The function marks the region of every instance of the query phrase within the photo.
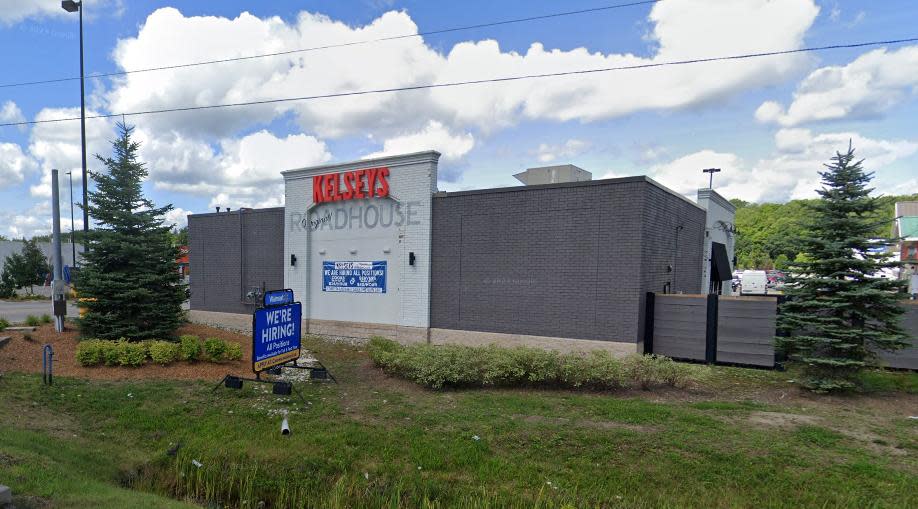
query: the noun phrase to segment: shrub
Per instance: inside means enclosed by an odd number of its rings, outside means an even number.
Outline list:
[[[40,318],[40,322],[43,324],[48,324],[52,323],[52,319],[50,315],[48,314],[43,314]]]
[[[10,325],[9,321],[3,318],[0,318],[0,331],[2,331],[9,327]]]
[[[186,361],[195,361],[200,358],[201,348],[199,336],[189,335],[182,335],[180,338],[180,359]]]
[[[83,366],[94,366],[104,362],[104,352],[108,342],[95,339],[81,341],[78,345],[76,353],[76,358],[79,364]]]
[[[26,318],[25,322],[27,326],[33,327],[38,326],[41,324],[41,320],[37,316],[33,315],[28,315]]]
[[[140,366],[144,364],[147,358],[146,344],[138,343],[134,343],[123,341],[118,341],[118,363],[123,366]]]
[[[226,343],[219,339],[215,338],[207,338],[204,342],[203,346],[207,359],[213,361],[218,361],[223,360],[226,349]]]
[[[226,347],[225,358],[232,361],[241,360],[243,356],[242,348],[240,344],[232,342],[226,342]]]
[[[121,344],[125,341],[98,340],[104,345],[102,348],[102,361],[107,366],[115,366],[119,364],[119,356],[121,348]]]
[[[528,385],[558,387],[602,389],[615,389],[633,385],[647,388],[658,385],[682,386],[696,377],[696,367],[677,363],[665,357],[650,355],[632,355],[622,361],[606,351],[597,351],[586,354],[565,354],[533,348],[505,348],[493,346],[478,348],[454,345],[437,346],[427,345],[403,346],[395,342],[381,338],[372,338],[367,349],[375,364],[389,373],[400,376],[431,388],[471,386],[511,386]]]
[[[146,344],[148,354],[152,361],[165,366],[173,362],[179,357],[180,351],[180,345],[174,342],[153,340],[151,341],[145,342]]]

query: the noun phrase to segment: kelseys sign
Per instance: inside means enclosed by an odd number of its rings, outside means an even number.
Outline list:
[[[388,177],[390,172],[388,167],[379,167],[313,176],[313,202],[317,204],[329,202],[389,196],[389,188]]]

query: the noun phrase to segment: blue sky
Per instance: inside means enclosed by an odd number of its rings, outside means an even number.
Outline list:
[[[449,190],[515,185],[512,174],[532,166],[572,163],[594,173],[594,178],[646,174],[689,196],[706,182],[701,168],[720,166],[715,185],[724,195],[754,201],[781,201],[813,195],[821,163],[853,140],[882,193],[918,193],[918,43],[801,55],[497,84],[219,111],[130,117],[151,174],[145,189],[157,203],[172,202],[178,209],[169,219],[181,224],[186,213],[209,211],[215,206],[270,206],[284,203],[279,171],[327,162],[426,149],[442,151],[439,188]],[[918,36],[918,4],[907,0],[878,2],[793,0],[717,2],[706,0],[667,0],[648,5],[258,60],[86,81],[89,111],[113,113],[621,65]],[[582,1],[548,2],[311,1],[221,2],[85,0],[86,73],[100,73],[294,49],[610,5],[616,2]],[[30,236],[50,229],[49,169],[79,170],[79,122],[61,123],[0,129],[0,236]],[[4,46],[2,84],[78,75],[77,16],[62,11],[58,0],[27,0],[0,12],[0,45]],[[71,82],[0,89],[0,123],[78,115],[79,83]],[[111,121],[87,120],[90,151],[106,153],[114,132]]]

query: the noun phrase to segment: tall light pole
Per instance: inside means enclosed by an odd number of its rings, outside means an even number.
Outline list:
[[[713,184],[713,174],[719,172],[721,172],[721,169],[717,168],[710,168],[706,169],[702,169],[703,173],[708,173],[709,175],[709,189],[713,189],[712,182]]]
[[[84,237],[84,242],[88,231],[88,226],[89,222],[88,213],[88,185],[86,151],[85,116],[85,91],[83,45],[82,1],[64,0],[61,4],[64,10],[71,13],[79,11],[80,49],[80,78],[81,100],[81,128],[82,182],[83,225]]]
[[[71,234],[70,238],[72,249],[72,262],[74,267],[77,267],[77,262],[75,245],[74,230],[74,218],[73,199],[72,176],[72,172],[67,171],[66,174],[68,175],[70,187],[70,201],[71,223]]]

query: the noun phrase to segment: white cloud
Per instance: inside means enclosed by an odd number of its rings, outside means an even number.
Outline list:
[[[48,17],[77,16],[77,13],[69,13],[62,8],[60,0],[12,0],[5,2],[0,12],[0,24],[12,25],[26,19],[34,19]],[[83,0],[87,7],[86,16],[96,12],[96,8],[111,4],[115,7],[114,11],[118,13],[119,8],[123,11],[122,0]],[[109,12],[110,7],[100,11]]]
[[[62,179],[69,170],[73,172],[75,190],[82,185],[82,169],[80,124],[76,121],[65,121],[36,124],[32,129],[29,140],[29,153],[40,163],[42,178],[39,184],[30,187],[31,196],[49,198],[51,194],[50,183],[50,169],[59,169]],[[109,120],[94,119],[86,123],[87,154],[87,167],[90,171],[99,168],[100,164],[95,157],[96,153],[108,157],[111,153],[111,140],[115,137],[114,122]],[[49,120],[79,116],[79,108],[45,108],[36,115],[36,120]],[[87,116],[99,114],[95,111],[87,110]]]
[[[590,147],[590,143],[579,139],[568,139],[565,143],[557,145],[553,144],[542,143],[538,146],[537,151],[538,160],[543,163],[547,163],[552,162],[560,158],[572,158],[582,153]]]
[[[20,108],[12,100],[6,100],[0,108],[0,122],[6,123],[23,122],[26,120]]]
[[[18,184],[22,182],[26,176],[34,172],[38,167],[35,161],[28,155],[24,153],[19,145],[12,143],[0,143],[0,190],[12,185]]]
[[[880,49],[865,53],[846,65],[824,67],[811,72],[798,86],[791,104],[787,108],[774,101],[764,102],[756,112],[756,117],[760,122],[775,123],[785,126],[794,126],[810,122],[855,118],[859,119],[877,117],[916,94],[918,87],[918,44],[891,51]]]
[[[224,139],[216,149],[202,140],[184,136],[174,131],[163,134],[155,134],[143,129],[137,129],[137,139],[141,144],[141,159],[147,163],[151,180],[158,189],[211,197],[210,206],[250,207],[283,205],[283,183],[280,171],[324,163],[332,158],[324,143],[314,137],[301,134],[280,138],[265,130],[236,139]]]
[[[471,151],[475,144],[474,136],[470,133],[455,134],[438,121],[430,121],[421,131],[399,135],[385,140],[381,151],[368,154],[366,158],[377,157],[429,150],[435,150],[441,153],[441,160],[447,163],[458,161]]]
[[[536,41],[524,54],[502,51],[495,40],[458,43],[444,55],[416,38],[185,69],[130,75],[117,79],[106,98],[111,111],[128,111],[334,93],[536,73],[652,63],[723,54],[723,40],[731,41],[731,52],[798,48],[819,10],[812,0],[756,0],[712,3],[705,0],[670,0],[655,5],[648,17],[653,26],[650,37],[659,49],[647,59],[629,54],[605,54],[582,48],[565,51],[548,49]],[[423,130],[432,119],[453,130],[476,128],[488,132],[528,119],[594,121],[646,110],[662,110],[699,105],[742,90],[779,82],[806,61],[806,56],[727,62],[535,80],[360,96],[156,116],[144,121],[155,130],[182,124],[182,130],[219,136],[293,112],[304,129],[326,138],[369,133],[383,139]],[[406,12],[388,12],[367,25],[351,27],[323,16],[304,12],[291,24],[277,17],[260,19],[245,12],[234,19],[211,17],[187,17],[171,7],[152,12],[135,37],[120,40],[113,55],[121,68],[139,68],[236,55],[247,55],[355,41],[417,32],[417,26]]]
[[[27,210],[13,210],[8,208],[0,210],[0,234],[10,238],[31,238],[32,236],[52,233],[52,217],[50,200],[44,200],[35,204]],[[69,232],[71,226],[69,214],[69,198],[62,196],[61,209],[61,231],[63,235]],[[78,230],[82,229],[82,221],[78,209],[74,221],[74,228]]]
[[[816,197],[815,189],[821,187],[818,173],[836,152],[847,150],[849,139],[855,148],[857,157],[865,159],[865,170],[877,172],[877,182],[883,184],[883,168],[918,152],[918,141],[898,140],[879,140],[865,137],[857,133],[831,133],[815,134],[807,129],[781,129],[775,135],[775,151],[770,157],[752,163],[745,161],[736,154],[704,150],[685,155],[670,162],[652,167],[649,174],[665,185],[687,196],[694,196],[696,189],[707,186],[707,176],[700,171],[704,168],[717,167],[724,170],[714,176],[714,188],[724,196],[759,202],[764,201],[779,202],[791,199]]]
[[[165,214],[165,225],[173,225],[174,228],[182,228],[187,226],[187,215],[191,213],[191,212],[180,207],[176,207]]]

